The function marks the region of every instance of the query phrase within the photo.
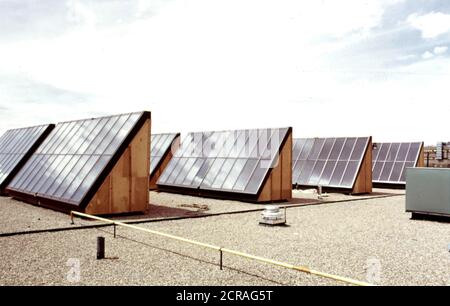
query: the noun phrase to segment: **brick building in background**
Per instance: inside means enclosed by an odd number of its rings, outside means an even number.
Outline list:
[[[426,146],[424,156],[425,161],[424,163],[426,167],[443,168],[450,168],[450,159],[449,161],[450,153],[449,155],[450,149],[450,142],[440,142],[435,146]]]

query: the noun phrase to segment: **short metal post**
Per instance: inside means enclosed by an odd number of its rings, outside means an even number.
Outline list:
[[[74,218],[72,210],[70,213],[71,223],[73,226],[74,222]]]
[[[222,249],[219,250],[220,254],[220,270],[223,270],[223,254]]]
[[[116,238],[116,225],[114,222],[113,226],[114,232],[114,238]]]
[[[100,236],[98,237],[97,238],[97,259],[104,259],[105,257],[105,238]]]

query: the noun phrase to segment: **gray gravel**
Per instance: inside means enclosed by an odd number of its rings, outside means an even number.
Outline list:
[[[70,227],[70,218],[68,214],[66,214],[41,207],[36,206],[5,197],[0,197],[0,233],[6,233],[36,230],[43,230],[51,228],[61,228]],[[100,223],[95,221],[84,220],[78,223],[80,224],[89,225]]]
[[[118,216],[113,218],[120,220],[163,219],[178,217],[184,217],[207,214],[215,214],[253,210],[261,209],[263,206],[259,204],[241,202],[237,201],[213,199],[166,193],[152,192],[150,194],[150,199],[152,204],[146,214],[138,214],[127,216]],[[6,197],[0,197],[0,233],[7,233],[20,231],[41,230],[52,228],[61,228],[69,226],[69,216],[66,214],[35,206]],[[385,194],[386,190],[380,189],[369,195],[354,196],[335,193],[328,194],[321,202],[324,202],[373,198]],[[299,204],[318,203],[316,193],[312,190],[293,190],[293,204]],[[91,220],[84,220],[82,223],[86,225],[98,223]],[[392,191],[386,191],[391,194],[396,193],[404,193],[404,191]]]
[[[404,196],[294,208],[288,209],[288,227],[271,228],[258,226],[259,212],[142,224],[141,226],[298,265],[306,265],[317,270],[366,281],[368,266],[379,266],[379,279],[371,279],[380,284],[389,285],[450,285],[450,254],[447,250],[447,245],[450,241],[450,224],[426,221],[409,221],[410,215],[404,212]],[[217,266],[218,254],[212,251],[119,227],[118,233],[128,238],[113,239],[111,235],[100,229],[41,234],[0,238],[0,284],[71,284],[66,279],[67,268],[66,261],[70,258],[79,258],[81,263],[81,284],[182,285],[342,285],[337,282],[259,263],[227,254],[223,255],[226,269],[221,272]],[[100,234],[107,238],[107,256],[119,259],[95,260],[96,238]]]

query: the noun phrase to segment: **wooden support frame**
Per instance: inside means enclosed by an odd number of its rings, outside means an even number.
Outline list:
[[[163,172],[172,158],[173,157],[173,153],[179,148],[180,144],[180,135],[179,132],[172,142],[170,148],[166,151],[156,167],[153,173],[150,175],[149,180],[149,190],[154,190],[158,189],[157,185],[156,183],[160,176]],[[150,154],[151,156],[151,151]]]

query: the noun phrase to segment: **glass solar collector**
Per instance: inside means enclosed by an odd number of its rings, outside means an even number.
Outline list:
[[[85,207],[101,184],[134,136],[144,123],[150,116],[150,112],[139,112],[105,117],[59,123],[11,182],[8,187],[9,191],[18,196],[25,196],[29,199],[50,204],[65,211],[69,207]]]
[[[26,162],[37,148],[44,140],[54,127],[53,123],[52,124],[44,125],[8,130],[0,138],[0,193],[3,194],[6,187],[16,174]]]
[[[332,188],[352,189],[354,185],[364,161],[371,142],[371,137],[353,137],[351,138],[306,138],[294,139],[293,152],[293,184],[300,186],[309,186],[313,187],[320,186]]]
[[[279,154],[282,146],[292,132],[292,128],[280,128],[276,129],[265,129],[243,130],[208,132],[198,132],[188,134],[157,182],[159,188],[164,190],[169,187],[196,190],[202,192],[213,191],[221,193],[257,195],[260,191],[271,169],[277,166]]]

